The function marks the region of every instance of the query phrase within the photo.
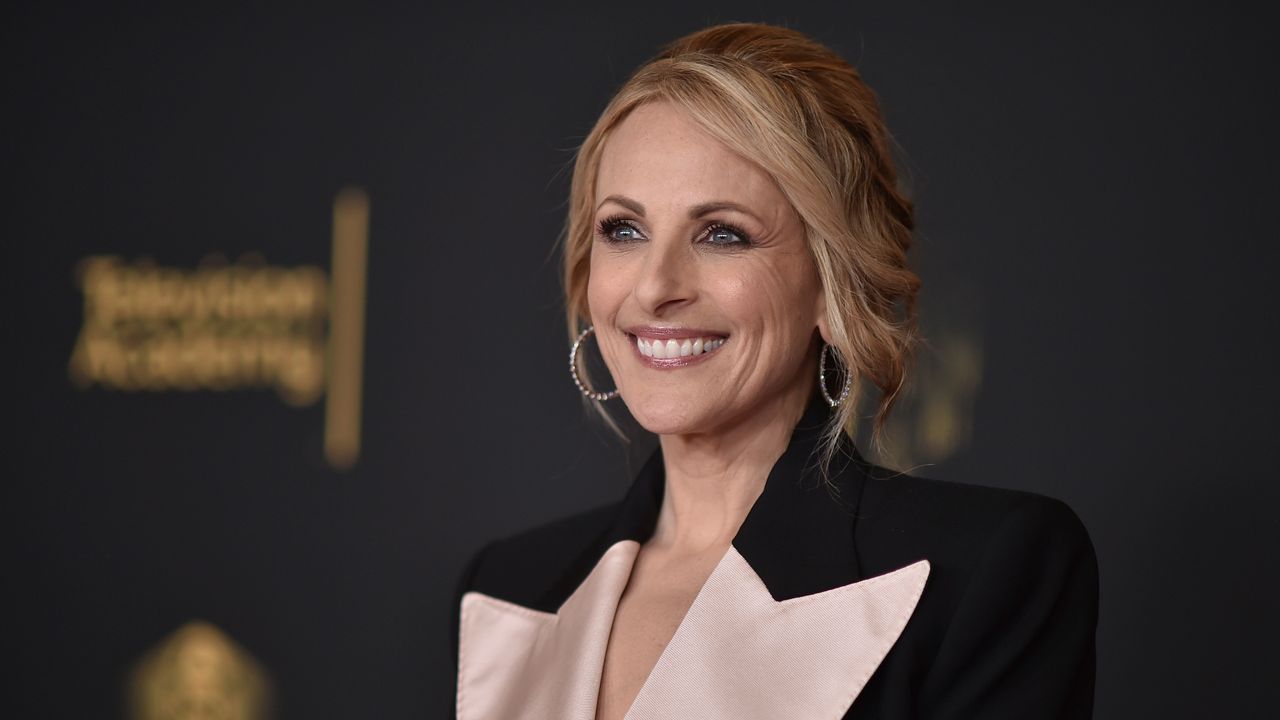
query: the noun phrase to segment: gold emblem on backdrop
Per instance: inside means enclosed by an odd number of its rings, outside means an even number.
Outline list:
[[[69,361],[69,377],[82,389],[94,386],[121,391],[176,391],[272,388],[290,405],[307,407],[327,395],[324,452],[331,466],[342,468],[353,466],[359,455],[369,204],[365,193],[350,187],[337,194],[333,209],[332,278],[317,266],[282,267],[267,264],[262,255],[250,254],[231,262],[212,254],[193,268],[162,267],[147,259],[127,262],[110,254],[82,259],[75,272],[84,297],[84,320]]]
[[[205,622],[193,621],[180,628],[147,653],[136,665],[131,675],[128,695],[130,720],[265,720],[270,717],[271,692],[268,678],[255,659],[214,626]]]

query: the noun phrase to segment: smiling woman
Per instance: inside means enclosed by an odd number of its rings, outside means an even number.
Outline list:
[[[821,282],[806,246],[804,225],[779,187],[763,169],[719,142],[673,102],[652,101],[636,107],[612,132],[601,153],[595,195],[604,197],[590,250],[587,299],[600,350],[629,409],[643,427],[658,434],[679,437],[748,428],[762,420],[775,427],[777,452],[785,442],[778,431],[789,431],[798,417],[814,378],[803,366],[816,362],[814,328],[826,326]],[[702,354],[693,354],[694,344],[701,344]]]
[[[487,544],[469,562],[456,592],[458,718],[933,718],[1090,716],[1092,703],[1098,571],[1088,534],[1068,506],[1040,495],[916,478],[883,469],[863,459],[852,441],[858,390],[863,380],[878,390],[877,431],[894,406],[916,338],[914,300],[920,283],[906,262],[913,223],[911,203],[898,191],[887,134],[874,95],[852,67],[828,49],[794,30],[758,24],[715,26],[676,41],[634,73],[616,94],[577,153],[564,251],[572,378],[599,410],[618,400],[660,444],[620,502]],[[615,389],[595,387],[579,374],[577,362],[593,333]],[[843,389],[828,387],[838,367]]]

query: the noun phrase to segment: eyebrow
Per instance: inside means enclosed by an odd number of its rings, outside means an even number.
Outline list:
[[[745,214],[759,221],[756,215],[744,206],[731,201],[718,200],[701,203],[690,208],[689,215],[690,219],[697,219],[713,212],[721,210],[731,210]],[[645,217],[645,210],[643,204],[625,196],[617,195],[610,195],[603,200],[597,210],[606,203],[613,202],[635,213],[641,217]]]

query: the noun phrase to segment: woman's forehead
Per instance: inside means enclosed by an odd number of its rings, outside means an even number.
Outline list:
[[[771,176],[757,164],[735,152],[703,129],[687,113],[671,103],[647,103],[635,109],[611,132],[603,147],[595,184],[596,198],[623,194],[647,206],[685,208],[712,200],[726,200],[756,207],[787,202]]]

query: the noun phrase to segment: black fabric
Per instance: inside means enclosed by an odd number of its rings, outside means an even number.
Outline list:
[[[924,558],[932,568],[918,605],[903,633],[852,706],[845,718],[1087,718],[1092,716],[1098,595],[1097,559],[1085,528],[1067,504],[1036,494],[919,478],[889,471],[866,461],[845,439],[825,481],[818,470],[821,430],[830,410],[816,397],[808,407],[732,543],[778,601],[811,594],[896,570]],[[455,671],[460,597],[469,589],[546,612],[556,612],[611,545],[622,539],[648,540],[655,526],[665,484],[660,448],[647,460],[621,501],[486,544],[470,561],[454,592],[453,627]]]

